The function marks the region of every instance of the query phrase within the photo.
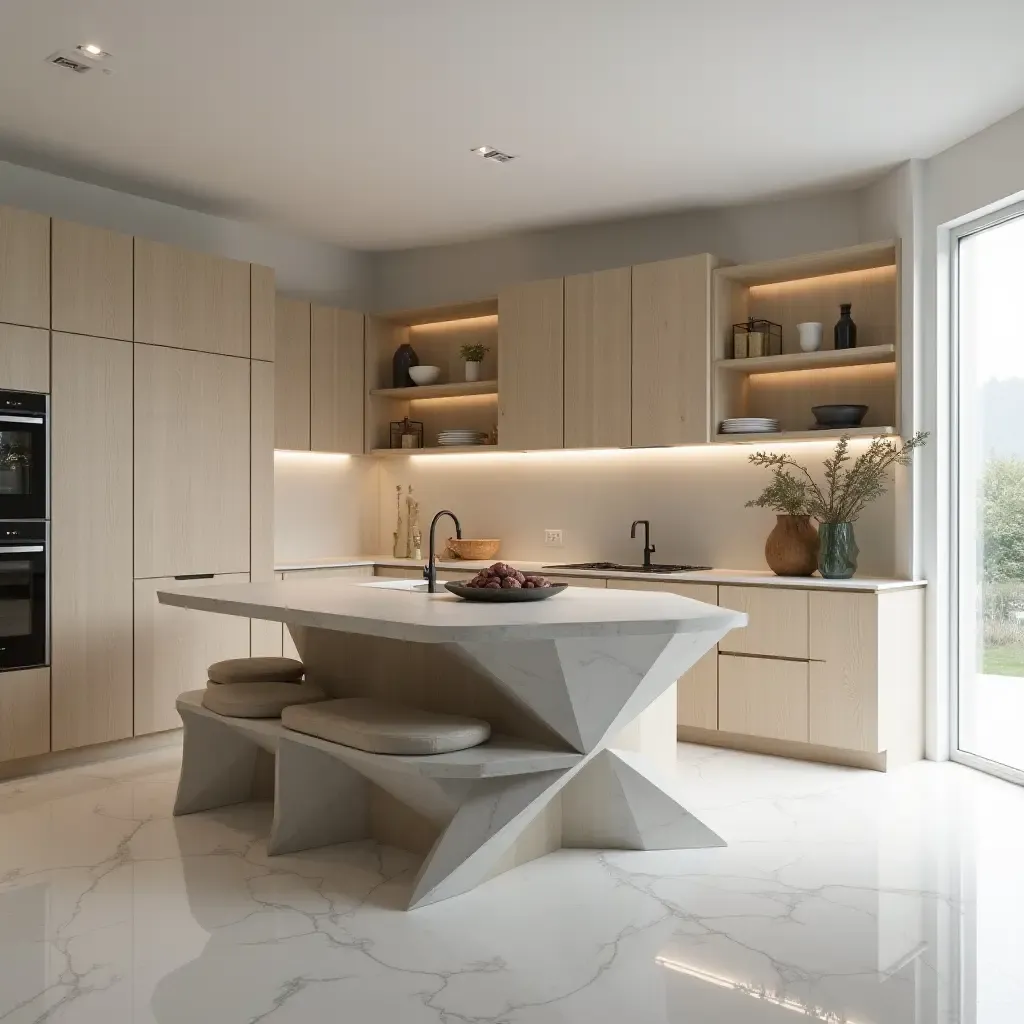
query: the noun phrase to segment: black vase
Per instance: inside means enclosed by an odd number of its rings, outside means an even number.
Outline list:
[[[852,304],[841,304],[841,315],[834,328],[834,349],[847,349],[856,347],[857,335],[857,327],[851,317]]]
[[[413,387],[414,383],[409,374],[409,368],[419,365],[419,357],[409,343],[403,343],[397,349],[393,358],[393,387]]]

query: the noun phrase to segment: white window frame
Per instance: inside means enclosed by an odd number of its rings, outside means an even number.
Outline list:
[[[955,761],[1013,783],[1024,786],[1024,771],[961,749],[959,745],[960,703],[960,681],[966,667],[972,675],[976,670],[975,665],[964,666],[968,648],[961,643],[961,634],[966,629],[965,612],[960,593],[960,552],[961,494],[959,464],[960,432],[960,357],[959,284],[960,243],[964,239],[1007,221],[1024,217],[1024,200],[956,225],[949,232],[949,425],[949,495],[950,499],[949,540],[949,622],[950,707],[949,724],[950,758]]]

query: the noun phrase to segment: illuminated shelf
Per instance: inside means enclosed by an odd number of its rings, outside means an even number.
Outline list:
[[[379,449],[373,449],[370,454],[375,456],[388,457],[457,454],[482,454],[499,451],[498,445],[472,445],[466,446],[429,447],[414,449],[389,448]]]
[[[855,438],[872,438],[896,435],[896,428],[889,426],[863,426],[831,429],[795,431],[785,431],[765,433],[725,434],[720,433],[715,436],[714,443],[725,444],[740,444],[816,440],[832,441],[844,436]]]
[[[376,397],[406,401],[498,394],[498,380],[488,380],[473,382],[456,382],[408,387],[371,389],[369,394]]]
[[[858,366],[896,362],[895,345],[887,344],[858,348],[821,350],[808,353],[802,352],[749,358],[717,360],[714,365],[719,370],[735,373],[746,374],[777,372],[845,366]]]

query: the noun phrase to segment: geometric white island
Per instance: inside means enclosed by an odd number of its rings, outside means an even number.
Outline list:
[[[186,731],[176,813],[189,813],[247,800],[258,786],[273,755],[274,824],[268,851],[282,853],[370,837],[425,855],[408,906],[419,907],[465,892],[498,873],[562,847],[650,850],[724,845],[721,839],[685,810],[674,792],[675,682],[731,629],[746,624],[746,615],[668,593],[575,588],[536,603],[498,604],[465,602],[442,589],[432,596],[411,580],[364,583],[321,579],[160,591],[159,601],[180,607],[286,623],[306,668],[306,681],[334,697],[368,697],[427,710],[482,718],[491,724],[492,738],[483,745],[445,754],[401,756],[370,753],[288,730],[278,720],[225,719],[200,706],[201,694],[185,694],[177,701]],[[206,680],[182,680],[183,691],[204,685]]]

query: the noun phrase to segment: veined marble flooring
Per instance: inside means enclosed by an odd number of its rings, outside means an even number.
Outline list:
[[[1024,790],[953,764],[918,764],[887,776],[684,745],[679,748],[679,782],[688,807],[729,842],[729,848],[648,854],[564,851],[500,877],[464,896],[409,913],[397,910],[412,881],[412,857],[366,843],[270,859],[264,853],[269,809],[258,805],[171,819],[178,756],[172,750],[0,785],[0,1020],[5,1024],[322,1024],[596,1024],[778,1024],[805,1019],[854,1024],[1011,1024],[1024,1019],[1024,869]]]

